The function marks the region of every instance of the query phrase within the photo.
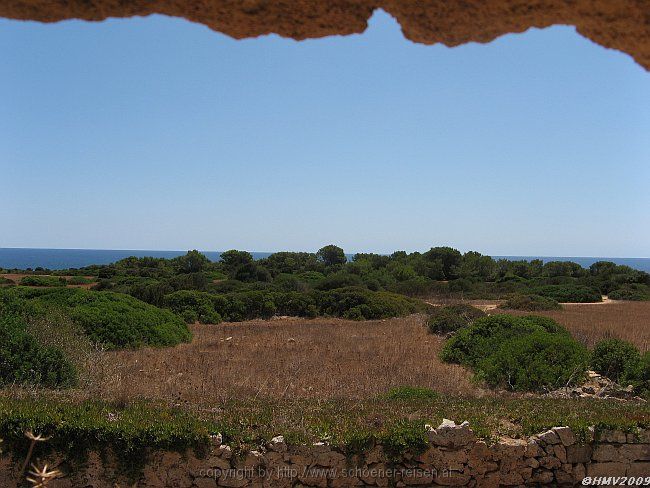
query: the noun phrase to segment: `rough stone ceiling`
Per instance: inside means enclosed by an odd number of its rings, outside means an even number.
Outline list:
[[[545,27],[555,24],[574,25],[579,33],[601,45],[628,53],[646,70],[650,70],[650,0],[290,0],[0,0],[0,16],[15,19],[54,22],[72,18],[97,21],[112,17],[124,17],[160,14],[185,18],[236,38],[252,37],[272,33],[299,40],[330,35],[360,33],[366,29],[368,20],[375,9],[380,8],[394,16],[401,25],[404,35],[410,40],[425,44],[442,43],[450,47],[472,41],[487,42],[503,34],[524,31],[531,27]]]

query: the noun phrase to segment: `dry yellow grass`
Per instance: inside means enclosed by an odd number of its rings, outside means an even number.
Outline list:
[[[116,369],[104,386],[103,396],[114,399],[146,398],[181,404],[203,404],[220,403],[230,399],[263,398],[365,399],[386,393],[390,388],[406,385],[428,387],[442,393],[453,395],[482,396],[488,394],[470,381],[471,373],[461,367],[442,363],[437,356],[445,339],[427,333],[421,316],[414,315],[406,318],[361,322],[322,318],[311,320],[291,318],[193,326],[194,341],[173,348],[110,352],[105,359]],[[590,347],[603,338],[618,337],[634,343],[644,352],[650,347],[650,302],[612,302],[607,304],[581,305],[565,305],[563,310],[537,313],[551,317],[568,328],[575,337]]]
[[[461,367],[442,363],[437,357],[444,339],[427,334],[422,315],[404,318],[361,322],[332,319],[307,320],[295,318],[193,326],[194,338],[192,343],[166,349],[149,349],[108,353],[117,366],[117,377],[106,385],[106,395],[115,398],[143,397],[181,403],[210,403],[235,398],[339,398],[362,399],[386,393],[390,388],[405,385],[428,387],[442,393],[478,396],[484,392],[469,382],[471,374]]]
[[[650,350],[650,302],[641,302],[613,301],[608,303],[598,304],[563,304],[563,310],[539,312],[534,313],[550,317],[566,327],[576,338],[591,348],[599,341],[606,338],[616,337],[633,343],[643,352]],[[522,314],[522,312],[509,311],[506,313]]]

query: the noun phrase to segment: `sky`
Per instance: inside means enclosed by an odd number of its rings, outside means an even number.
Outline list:
[[[275,35],[237,41],[188,21],[160,16],[89,23],[74,20],[53,24],[0,20],[0,247],[91,248],[100,249],[315,250],[327,243],[338,243],[346,252],[420,250],[441,244],[496,255],[650,257],[650,75],[624,53],[605,49],[576,34],[573,27],[561,26],[504,36],[488,44],[473,43],[453,48],[413,44],[402,36],[398,24],[386,13],[376,12],[365,34],[295,42]]]

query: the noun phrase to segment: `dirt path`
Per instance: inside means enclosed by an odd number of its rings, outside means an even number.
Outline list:
[[[470,305],[483,311],[484,312],[495,310],[504,300],[445,300],[445,303],[422,300],[426,303],[435,307],[439,307],[456,304],[465,304]]]

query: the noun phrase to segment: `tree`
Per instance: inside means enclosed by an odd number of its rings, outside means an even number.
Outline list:
[[[197,250],[190,250],[186,255],[176,258],[178,268],[181,273],[196,273],[205,270],[211,263],[208,258]]]
[[[318,258],[328,266],[341,265],[346,263],[347,259],[343,249],[337,246],[332,244],[325,246],[317,251]]]
[[[450,280],[458,278],[459,267],[462,260],[462,254],[457,250],[450,247],[434,247],[422,255],[429,261],[438,261],[442,264],[442,269],[445,279]]]
[[[543,269],[544,275],[552,278],[555,277],[580,277],[586,274],[585,270],[578,264],[570,261],[551,261],[544,264]]]
[[[463,256],[463,260],[460,269],[460,275],[462,278],[475,279],[479,279],[483,281],[488,281],[494,278],[496,267],[496,263],[490,256],[486,256],[474,251],[469,251]]]
[[[265,282],[271,281],[271,275],[267,269],[254,262],[250,262],[237,267],[234,273],[234,278],[237,280],[251,283],[260,281]]]
[[[227,250],[229,251],[222,252],[220,256],[221,261],[227,268],[232,269],[236,268],[245,264],[252,263],[253,259],[252,255],[248,251],[231,250]]]

